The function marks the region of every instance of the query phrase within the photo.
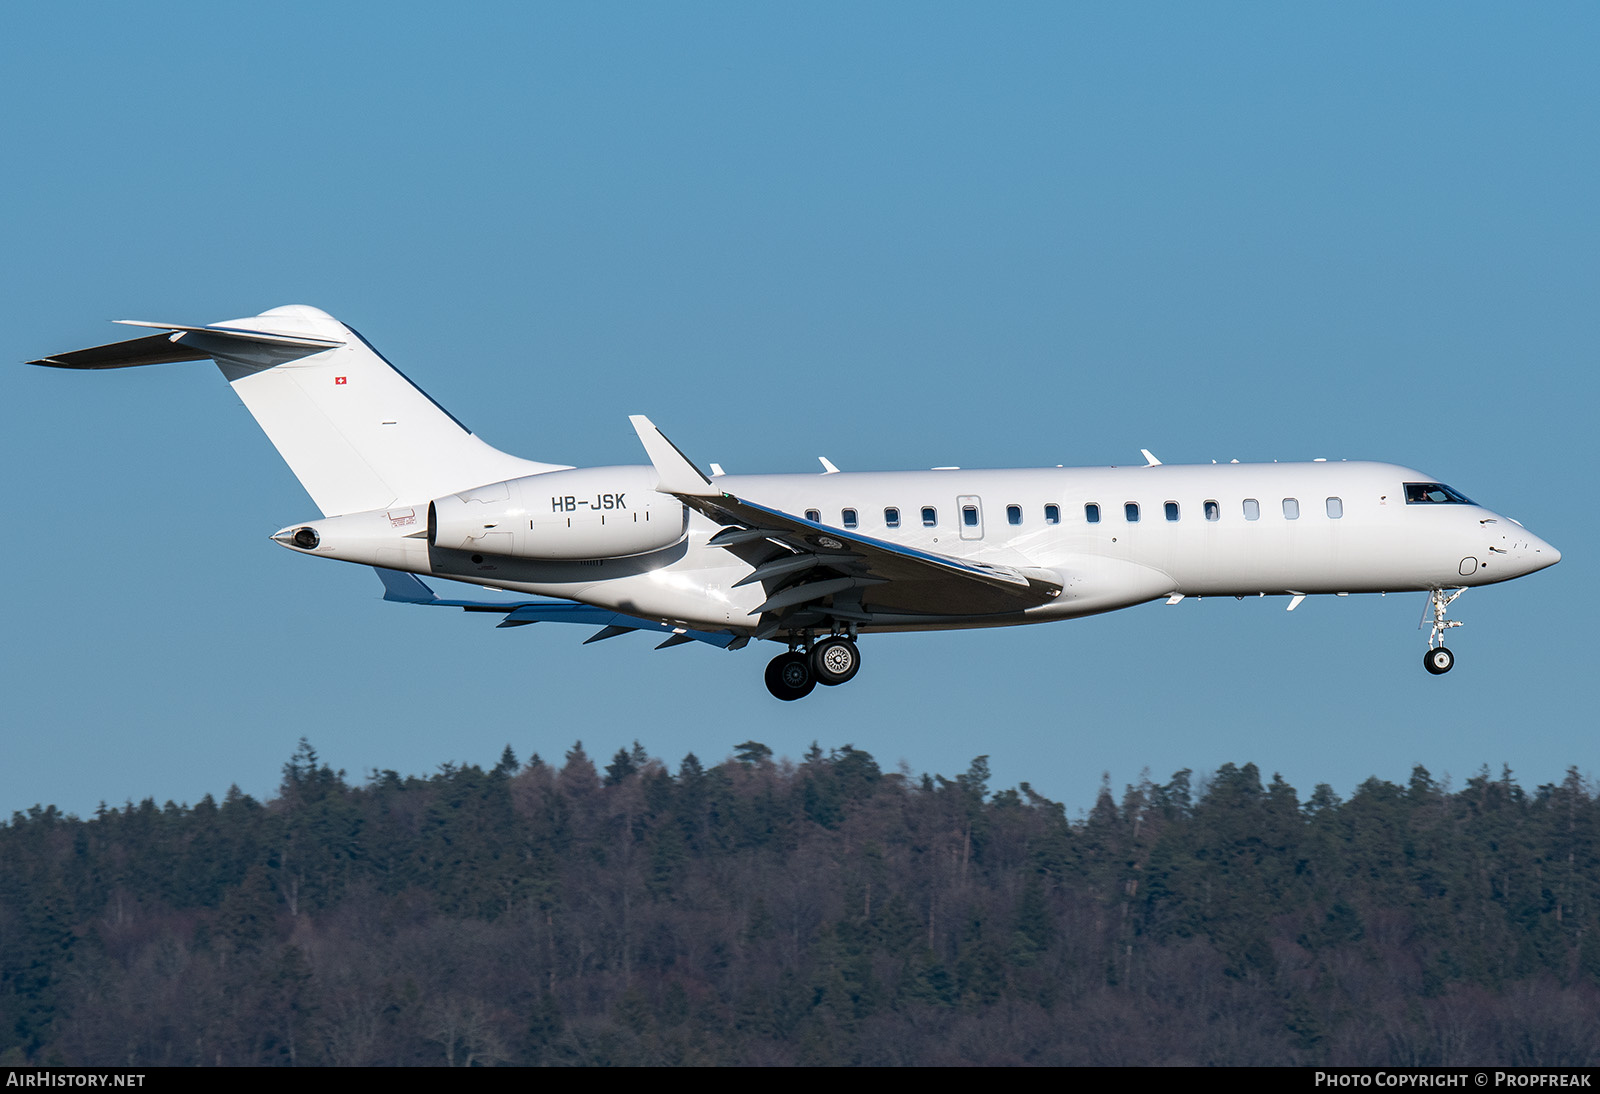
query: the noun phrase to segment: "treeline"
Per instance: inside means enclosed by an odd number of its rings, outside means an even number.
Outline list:
[[[790,764],[753,740],[710,769],[688,755],[674,772],[635,743],[600,770],[577,744],[558,765],[505,753],[494,768],[447,765],[425,779],[383,770],[354,785],[303,744],[270,803],[237,792],[188,807],[146,801],[81,819],[38,806],[0,827],[0,1063],[136,1065],[325,1064],[1596,1064],[1600,1057],[1600,798],[1577,773],[1531,792],[1486,771],[1451,793],[1418,767],[1406,787],[1369,779],[1345,802],[1321,785],[1304,801],[1278,777],[1263,785],[1253,764],[1103,792],[1089,816],[1075,821],[1027,785],[991,794],[985,757],[953,779],[884,772],[868,753],[846,746]]]

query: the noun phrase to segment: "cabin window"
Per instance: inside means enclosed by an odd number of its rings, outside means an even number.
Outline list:
[[[1093,524],[1100,522],[1101,518],[1100,506],[1096,503],[1087,503],[1085,506],[1085,515],[1087,523]]]
[[[937,523],[937,514],[936,507],[926,506],[921,508],[921,519],[924,527],[934,527]]]
[[[816,509],[807,509],[805,512],[805,519],[814,523],[820,523],[820,511]]]
[[[1060,524],[1060,507],[1055,504],[1048,504],[1044,506],[1045,524]],[[1098,513],[1095,518],[1098,519]]]
[[[1127,502],[1124,507],[1126,521],[1130,523],[1138,522],[1140,518],[1140,509],[1138,503]]]
[[[1260,515],[1260,509],[1258,499],[1249,498],[1244,500],[1243,505],[1244,518],[1249,521],[1254,521],[1259,519]]]
[[[1463,495],[1444,484],[1436,483],[1404,483],[1406,504],[1475,504]]]
[[[1174,501],[1168,501],[1164,503],[1164,509],[1165,519],[1170,522],[1177,522],[1180,518],[1180,511],[1179,504]]]
[[[970,527],[977,527],[979,522],[979,515],[977,507],[972,505],[963,506],[962,513],[962,520],[965,526]]]
[[[884,518],[886,527],[891,528],[898,528],[900,525],[900,510],[896,507],[886,507],[884,510]]]
[[[1022,524],[1022,508],[1017,505],[1008,505],[1006,509],[1008,524],[1016,526]]]
[[[1299,508],[1297,499],[1293,498],[1284,498],[1282,502],[1282,508],[1283,514],[1286,520],[1295,520],[1299,518]]]
[[[1327,516],[1332,519],[1337,519],[1341,518],[1343,514],[1342,501],[1339,497],[1329,497],[1325,500]]]
[[[842,510],[842,517],[843,527],[847,529],[853,529],[857,527],[859,522],[857,509],[851,508],[846,508]]]
[[[1220,518],[1220,507],[1218,502],[1213,499],[1207,499],[1204,504],[1204,511],[1205,519],[1209,522],[1217,522]]]

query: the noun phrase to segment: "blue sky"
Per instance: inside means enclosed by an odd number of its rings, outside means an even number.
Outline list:
[[[687,453],[735,471],[816,471],[819,453],[845,469],[1129,463],[1147,446],[1167,462],[1373,457],[1420,467],[1532,528],[1564,552],[1559,568],[1461,597],[1453,674],[1422,672],[1421,594],[1306,602],[1204,600],[1022,630],[869,638],[859,678],[791,705],[770,700],[760,681],[769,650],[652,649],[639,635],[581,648],[584,631],[550,624],[497,632],[485,617],[385,604],[369,570],[290,555],[266,537],[316,510],[211,365],[82,374],[5,366],[0,426],[12,526],[0,650],[5,699],[0,814],[43,801],[80,813],[144,796],[189,802],[232,785],[268,796],[301,735],[351,775],[495,760],[504,745],[556,759],[578,738],[601,760],[636,738],[673,765],[688,751],[712,763],[752,737],[797,760],[811,743],[865,747],[885,765],[952,775],[989,753],[996,787],[1026,780],[1076,813],[1100,786],[1249,761],[1308,792],[1320,781],[1346,795],[1369,774],[1403,782],[1415,762],[1460,784],[1486,764],[1533,785],[1596,769],[1585,632],[1591,565],[1600,201],[1600,12],[1591,5],[568,4],[10,5],[0,15],[3,358],[13,362],[123,337],[108,318],[214,322],[296,302],[343,317],[489,443],[531,458],[582,465],[643,461],[626,415],[647,412]]]

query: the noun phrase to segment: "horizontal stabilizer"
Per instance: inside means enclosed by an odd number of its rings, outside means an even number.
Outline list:
[[[296,335],[292,336],[279,333],[218,325],[214,326],[181,325],[133,320],[115,320],[118,324],[131,326],[153,328],[175,332],[213,335],[245,342],[320,350],[338,347],[345,344],[345,340]]]
[[[171,336],[158,334],[44,357],[26,363],[50,367],[89,370],[120,368],[210,359],[210,353],[186,347],[172,341]]]
[[[184,344],[184,334],[215,336],[233,343],[274,348],[303,349],[318,352],[344,345],[344,341],[300,335],[290,335],[225,326],[192,326],[132,320],[116,320],[123,325],[152,328],[168,332],[49,356],[26,363],[52,367],[76,369],[106,369],[213,359],[217,355],[214,347]]]

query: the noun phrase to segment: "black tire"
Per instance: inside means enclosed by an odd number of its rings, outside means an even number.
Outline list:
[[[1454,663],[1453,653],[1445,647],[1440,647],[1428,650],[1424,657],[1424,666],[1430,674],[1441,675],[1450,671]]]
[[[831,637],[814,644],[811,655],[811,670],[818,683],[828,686],[835,686],[847,682],[855,676],[860,667],[860,656],[858,646],[848,638]]]
[[[811,670],[809,658],[804,654],[790,651],[771,660],[765,671],[765,680],[768,690],[774,697],[784,701],[793,701],[804,697],[812,692],[817,681]]]

